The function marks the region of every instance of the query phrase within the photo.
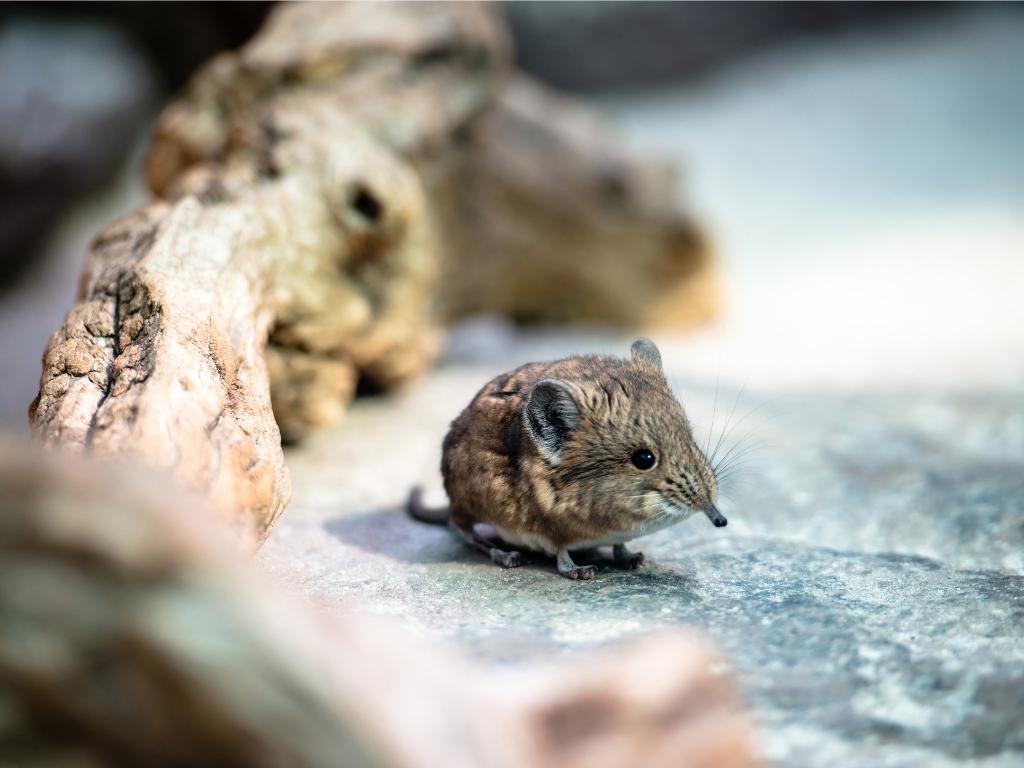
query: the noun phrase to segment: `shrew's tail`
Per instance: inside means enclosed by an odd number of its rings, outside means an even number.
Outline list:
[[[424,523],[439,525],[447,525],[449,521],[449,507],[443,507],[430,508],[424,505],[422,499],[422,487],[416,485],[410,492],[406,507],[407,513],[414,519]]]

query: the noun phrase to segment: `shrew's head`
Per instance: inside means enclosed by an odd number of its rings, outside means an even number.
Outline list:
[[[701,510],[719,528],[727,523],[715,505],[719,488],[713,467],[695,442],[687,416],[668,386],[657,347],[648,339],[639,339],[632,344],[630,358],[578,358],[565,361],[561,368],[567,375],[538,381],[529,391],[523,422],[539,453],[561,484],[576,484],[577,495],[591,504],[614,508],[638,530],[672,518],[682,519]]]

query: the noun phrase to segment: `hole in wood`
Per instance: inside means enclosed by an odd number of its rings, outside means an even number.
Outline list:
[[[377,223],[382,218],[383,212],[383,206],[377,198],[367,189],[364,186],[360,185],[354,189],[350,203],[351,207],[365,219],[372,223]]]

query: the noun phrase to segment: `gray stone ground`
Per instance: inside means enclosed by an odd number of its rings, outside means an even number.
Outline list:
[[[985,765],[1016,765],[1024,758],[1024,477],[1024,421],[1019,396],[789,395],[773,400],[774,415],[759,431],[769,441],[728,496],[729,528],[716,530],[700,517],[641,541],[649,565],[633,574],[604,569],[594,583],[575,583],[559,578],[548,561],[505,572],[466,550],[448,531],[410,522],[400,508],[406,489],[416,481],[435,481],[437,450],[451,408],[470,396],[478,378],[454,365],[400,398],[362,404],[339,430],[320,434],[291,458],[297,497],[261,555],[262,563],[303,591],[340,609],[399,615],[410,621],[412,631],[454,639],[482,657],[501,663],[571,652],[661,627],[687,623],[708,631],[731,657],[759,722],[764,753],[786,765],[944,765],[971,758]],[[714,392],[676,380],[696,422],[709,425]]]
[[[458,328],[438,370],[400,396],[361,401],[345,422],[289,454],[296,495],[260,557],[262,567],[333,608],[404,616],[411,632],[449,638],[497,665],[568,653],[665,626],[696,625],[710,634],[727,653],[756,716],[761,753],[780,765],[876,766],[1021,765],[1024,759],[1024,227],[1024,15],[997,11],[943,18],[926,27],[831,39],[750,60],[699,86],[602,103],[638,142],[680,155],[689,169],[689,193],[720,235],[730,306],[719,324],[685,338],[655,333],[674,384],[701,436],[729,424],[725,444],[749,449],[728,490],[729,527],[718,531],[699,518],[640,541],[649,564],[637,573],[603,570],[593,583],[569,583],[543,561],[505,572],[464,549],[447,531],[410,522],[399,508],[410,485],[425,482],[435,502],[444,502],[436,463],[446,426],[486,379],[521,362],[581,351],[626,351],[630,338],[593,331],[516,331],[494,320]]]

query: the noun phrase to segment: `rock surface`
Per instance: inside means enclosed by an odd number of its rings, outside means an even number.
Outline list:
[[[439,404],[459,402],[473,378],[462,371],[437,377],[404,399],[355,409],[345,430],[323,434],[288,459],[300,491],[260,557],[272,571],[331,604],[360,600],[369,612],[403,616],[428,634],[458,639],[483,658],[505,664],[579,651],[658,628],[693,624],[706,630],[732,658],[759,717],[764,753],[786,765],[944,765],[968,758],[988,758],[990,765],[1012,765],[1024,757],[1024,643],[1024,478],[1019,457],[1024,456],[1021,397],[883,397],[802,396],[783,399],[764,435],[771,443],[729,495],[729,527],[719,532],[698,518],[639,542],[649,564],[635,573],[602,570],[594,584],[580,585],[560,578],[547,560],[504,572],[467,550],[448,531],[410,522],[400,507],[405,487],[437,475],[433,465],[447,416]],[[708,425],[714,396],[675,379],[696,423]],[[939,437],[951,429],[966,437],[953,447]],[[406,426],[418,422],[417,437],[404,438]]]
[[[55,221],[73,200],[105,181],[124,162],[124,150],[152,112],[158,89],[149,63],[129,38],[108,26],[73,18],[55,21],[24,7],[6,18],[0,30],[0,211],[0,293],[32,266]]]

